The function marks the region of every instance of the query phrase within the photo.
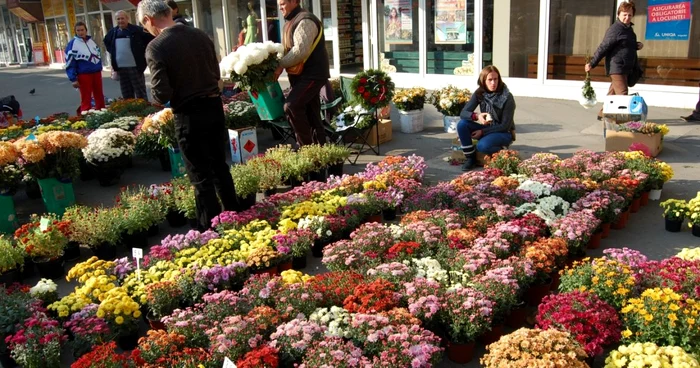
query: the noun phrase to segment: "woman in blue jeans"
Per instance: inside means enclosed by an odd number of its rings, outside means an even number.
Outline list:
[[[479,86],[463,109],[460,115],[461,119],[457,127],[458,134],[466,160],[462,166],[463,171],[471,170],[475,166],[475,148],[472,143],[472,139],[478,139],[476,150],[489,155],[498,152],[502,147],[510,145],[513,139],[511,131],[514,130],[514,113],[516,106],[513,96],[503,82],[499,70],[494,66],[486,66],[480,73],[478,81]],[[478,106],[481,113],[474,112]]]

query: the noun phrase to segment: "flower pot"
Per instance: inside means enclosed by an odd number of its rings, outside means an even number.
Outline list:
[[[444,131],[448,133],[456,133],[457,131],[457,126],[460,120],[461,120],[460,116],[443,116]]]
[[[4,194],[0,194],[0,233],[12,234],[18,226],[16,211],[12,194],[6,193]]]
[[[157,224],[152,224],[147,230],[147,236],[150,237],[158,236],[160,232],[159,225]]]
[[[454,362],[460,364],[465,364],[469,362],[473,359],[474,355],[475,347],[475,342],[463,343],[459,343],[448,341],[447,350],[447,354],[449,359]]]
[[[152,330],[165,330],[165,323],[161,322],[162,321],[158,318],[154,317],[151,313],[146,313],[148,314],[143,314],[141,315],[145,315],[149,325]]]
[[[661,189],[652,189],[649,194],[649,199],[652,200],[657,201],[655,200],[660,200],[661,194]]]
[[[125,351],[135,349],[138,345],[138,332],[134,331],[126,335],[122,335],[117,337],[117,343],[118,347]]]
[[[700,225],[696,224],[693,224],[691,231],[692,235],[697,236],[695,237],[700,237]]]
[[[667,216],[665,219],[665,230],[669,232],[680,232],[684,219],[669,219]]]
[[[80,176],[80,180],[83,181],[87,181],[95,179],[96,175],[93,166],[88,163],[82,156],[79,160]]]
[[[309,181],[325,182],[327,178],[326,170],[327,169],[323,168],[316,171],[313,171],[309,173]]]
[[[611,224],[611,228],[615,230],[621,230],[625,228],[626,226],[625,219],[625,215],[623,211],[622,214],[621,212],[616,220],[616,221]]]
[[[601,233],[602,231],[601,238],[603,239],[607,238],[609,236],[611,228],[611,224],[607,222],[601,224]]]
[[[552,281],[551,277],[549,280],[538,284],[534,284],[526,291],[525,296],[525,300],[529,305],[534,306],[538,306],[546,295],[548,295],[551,289]]]
[[[195,229],[199,228],[198,227],[198,223],[197,219],[187,219],[187,222],[190,227],[190,228]]]
[[[271,266],[266,268],[260,269],[255,269],[251,271],[251,274],[268,274],[272,276],[274,276],[278,274],[278,269],[276,265],[275,266]]]
[[[274,120],[280,117],[284,116],[284,95],[279,82],[275,81],[276,82],[265,82],[265,89],[260,90],[254,89],[249,90],[248,93],[254,105],[261,120],[266,121]]]
[[[240,211],[244,211],[249,209],[255,205],[256,203],[256,193],[252,193],[245,197],[239,197],[237,193],[237,198],[240,209]]]
[[[41,198],[41,190],[37,180],[32,180],[28,182],[27,181],[25,188],[25,192],[28,198],[31,199],[36,199]]]
[[[550,291],[556,291],[558,288],[560,284],[560,279],[561,277],[558,271],[553,271],[550,275],[552,282],[550,286]]]
[[[643,191],[640,197],[640,202],[641,206],[645,206],[647,205],[649,201],[649,197],[650,193],[649,191]]]
[[[129,234],[126,232],[123,233],[121,239],[121,243],[124,247],[128,249],[133,248],[146,248],[148,245],[148,237],[147,230],[142,230]]]
[[[300,270],[306,268],[307,264],[307,259],[305,255],[304,256],[298,257],[293,257],[292,260],[292,268],[296,270]]]
[[[316,240],[313,245],[311,251],[312,249],[312,256],[316,258],[320,258],[323,257],[323,249],[325,248],[326,244],[327,243],[320,241],[322,240]]]
[[[478,339],[479,342],[485,345],[488,345],[494,342],[498,341],[503,334],[504,328],[503,324],[497,324],[499,325],[492,326],[490,330],[483,333],[481,335]]]
[[[602,235],[602,231],[596,231],[591,237],[588,242],[587,245],[587,249],[596,249],[600,247],[601,243]]]
[[[187,220],[183,213],[176,210],[170,210],[166,215],[166,219],[169,225],[174,228],[181,227],[187,224]]]
[[[76,260],[80,258],[80,244],[77,242],[70,241],[72,242],[69,242],[64,250],[64,260],[68,261],[72,261]]]
[[[630,212],[633,213],[637,213],[639,210],[641,206],[641,197],[639,198],[634,198],[631,203],[630,208]]]
[[[288,261],[278,264],[277,267],[278,272],[280,273],[284,271],[293,269],[293,264],[292,260],[288,260]]]
[[[171,171],[171,166],[169,154],[167,150],[161,150],[159,153],[158,157],[160,165],[162,171],[167,172]]]
[[[12,270],[5,271],[4,273],[0,273],[0,285],[9,285],[16,282],[20,282],[21,280],[21,276],[20,272],[16,269],[12,269]]]
[[[399,114],[402,133],[415,133],[423,131],[424,127],[424,112],[421,108],[420,110],[414,110],[408,111],[398,110]]]
[[[110,243],[103,242],[93,247],[92,250],[94,254],[98,259],[105,260],[109,261],[115,259],[116,255],[116,246],[109,244]]]
[[[382,212],[382,216],[385,222],[386,221],[393,221],[395,220],[397,216],[397,212],[395,208],[390,208],[388,209],[384,209]]]
[[[505,321],[506,325],[512,328],[517,329],[521,327],[525,324],[527,316],[527,310],[525,304],[519,304],[521,305],[514,306],[511,310],[509,315],[507,316]]]
[[[328,176],[332,176],[331,175],[339,177],[343,175],[344,163],[345,162],[340,162],[340,163],[328,166],[327,170],[328,174]]]
[[[21,277],[24,279],[28,279],[34,277],[36,273],[35,268],[35,266],[30,257],[25,257],[24,260],[24,264],[21,272]]]
[[[48,178],[39,180],[38,181],[44,203],[47,211],[58,215],[62,216],[66,208],[75,204],[75,196],[71,179],[64,179]]]
[[[31,259],[37,267],[39,274],[41,278],[54,279],[62,278],[65,274],[63,256],[51,260],[41,259]]]
[[[376,215],[372,215],[368,216],[365,222],[372,222],[381,223],[382,219],[382,215],[380,214],[374,214]]]

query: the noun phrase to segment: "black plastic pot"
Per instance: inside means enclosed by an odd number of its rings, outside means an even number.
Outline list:
[[[176,211],[172,211],[171,209],[166,215],[166,219],[169,225],[174,228],[181,227],[187,224],[187,219],[182,212]]]
[[[673,219],[669,219],[667,216],[665,219],[665,230],[671,232],[680,232],[684,220],[683,219],[679,220]]]
[[[68,261],[72,261],[76,260],[80,258],[80,246],[78,242],[71,242],[73,241],[69,242],[64,250],[64,260]]]

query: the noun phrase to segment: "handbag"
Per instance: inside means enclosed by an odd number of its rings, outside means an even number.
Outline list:
[[[296,65],[286,68],[287,74],[296,76],[301,74],[303,71],[304,65],[319,42],[323,33],[323,28],[319,25],[319,32],[311,48],[311,52],[305,57],[303,61]]]
[[[644,75],[644,71],[641,67],[639,63],[639,59],[635,57],[635,62],[632,70],[628,76],[627,81],[628,87],[632,87],[636,85],[643,76]]]

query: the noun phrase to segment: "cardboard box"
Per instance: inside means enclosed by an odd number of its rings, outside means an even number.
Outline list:
[[[232,130],[228,129],[232,162],[239,164],[247,162],[251,158],[258,155],[258,141],[255,127],[248,127]]]
[[[629,147],[634,143],[642,143],[648,147],[653,157],[655,157],[662,151],[662,135],[658,133],[652,135],[648,135],[639,133],[618,131],[612,130],[606,130],[605,147],[606,151],[629,151]]]
[[[376,130],[379,129],[379,144],[388,142],[392,140],[392,124],[391,120],[387,119],[380,119],[379,123],[372,128],[369,134],[368,143],[373,146],[377,145],[377,134]]]

